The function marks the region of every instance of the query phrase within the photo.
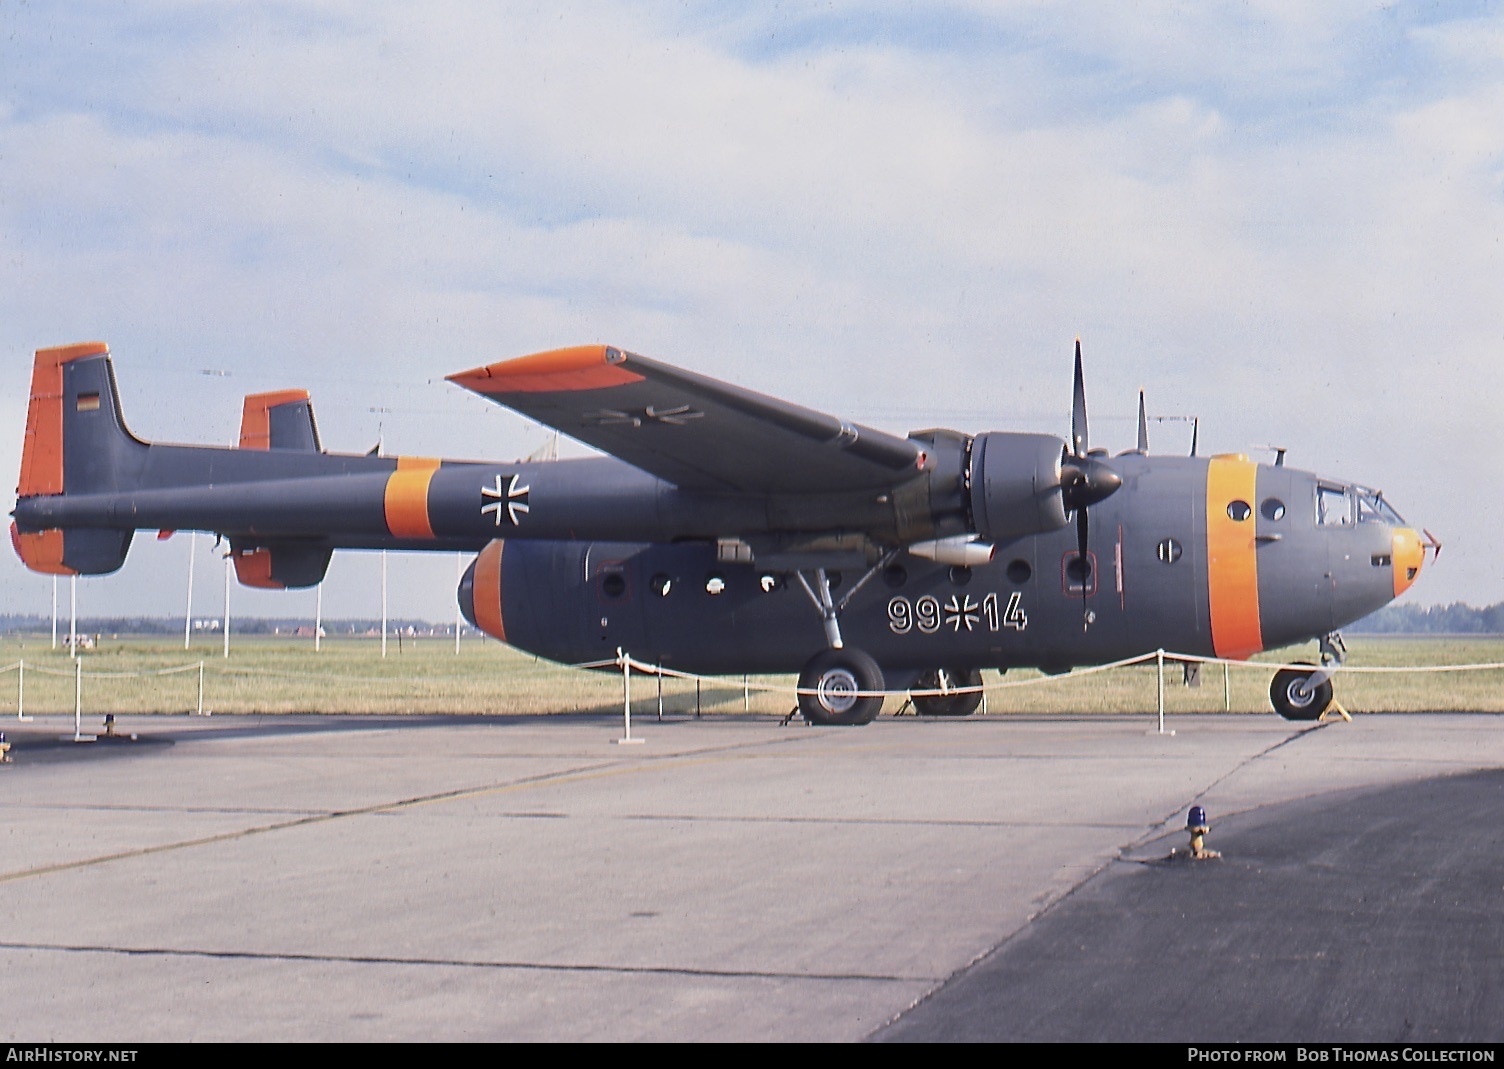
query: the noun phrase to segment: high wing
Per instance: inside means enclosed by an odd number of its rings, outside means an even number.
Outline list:
[[[821,493],[890,487],[916,473],[925,460],[919,445],[911,441],[604,345],[556,349],[447,376],[453,382],[685,489],[719,492],[776,493]]]

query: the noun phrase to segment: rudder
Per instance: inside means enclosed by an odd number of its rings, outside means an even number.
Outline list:
[[[97,493],[120,489],[135,482],[148,447],[125,428],[107,344],[88,342],[36,351],[17,498]],[[24,531],[12,523],[12,543],[27,567],[48,574],[103,574],[117,570],[123,563],[134,532],[102,529],[80,529]]]

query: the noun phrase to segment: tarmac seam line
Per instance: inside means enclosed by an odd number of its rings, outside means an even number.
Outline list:
[[[940,978],[931,976],[845,972],[835,973],[812,973],[785,971],[714,969],[678,966],[622,965],[431,958],[410,958],[374,955],[348,955],[261,951],[215,950],[196,948],[159,948],[103,945],[9,942],[0,942],[0,950],[94,953],[131,956],[182,957],[277,962],[304,962],[337,964],[442,967],[476,969],[684,976],[727,979],[762,979],[879,983],[934,983]]]

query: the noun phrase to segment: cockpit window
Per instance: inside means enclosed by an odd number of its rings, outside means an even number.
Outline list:
[[[1405,521],[1383,498],[1381,492],[1359,486],[1348,486],[1325,482],[1317,484],[1316,497],[1317,524],[1322,526],[1349,525],[1356,523],[1379,523],[1395,526],[1403,526]]]
[[[1383,498],[1381,492],[1361,487],[1355,487],[1358,509],[1358,523],[1383,523],[1395,526],[1403,526],[1405,521],[1398,514]]]
[[[1332,484],[1318,483],[1316,494],[1316,515],[1318,526],[1349,525],[1354,522],[1353,503],[1348,487]]]

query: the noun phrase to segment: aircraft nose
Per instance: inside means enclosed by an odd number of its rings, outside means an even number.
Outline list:
[[[1409,588],[1420,574],[1424,561],[1426,544],[1415,530],[1408,528],[1395,528],[1392,533],[1392,550],[1393,590],[1396,597]]]

